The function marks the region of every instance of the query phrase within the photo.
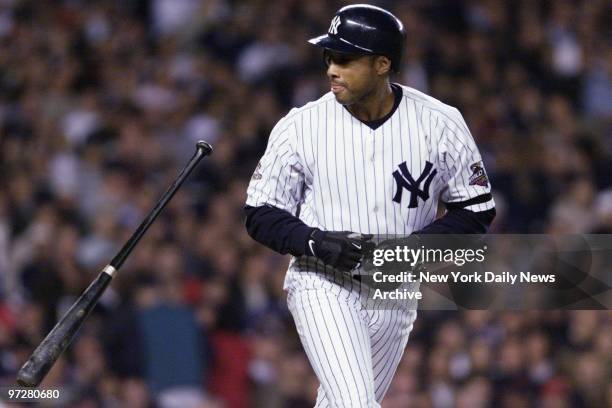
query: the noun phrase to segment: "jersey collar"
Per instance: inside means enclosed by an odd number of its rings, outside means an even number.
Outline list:
[[[390,112],[382,118],[371,121],[365,121],[361,120],[353,115],[344,105],[344,107],[353,117],[373,130],[375,130],[381,126],[394,114],[398,107],[402,99],[403,93],[402,89],[399,85],[395,83],[390,83],[391,87],[394,94],[394,104]]]

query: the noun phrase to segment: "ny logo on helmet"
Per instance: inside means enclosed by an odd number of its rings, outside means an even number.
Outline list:
[[[339,16],[335,16],[332,20],[328,32],[331,34],[337,35],[338,33],[338,28],[341,23],[341,20]]]
[[[425,202],[429,197],[429,188],[432,180],[436,174],[437,170],[432,170],[433,164],[426,160],[425,166],[421,174],[416,181],[407,169],[406,161],[402,163],[398,166],[400,171],[396,170],[392,173],[395,180],[397,189],[393,199],[396,203],[401,203],[402,195],[404,188],[410,192],[410,200],[408,208],[416,208],[418,205],[418,196]],[[423,180],[424,182],[423,189],[418,188]]]

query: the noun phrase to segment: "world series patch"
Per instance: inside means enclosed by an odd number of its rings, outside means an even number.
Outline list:
[[[488,187],[488,179],[482,163],[483,162],[478,162],[471,165],[470,166],[472,173],[469,179],[469,185],[477,185],[485,187]]]
[[[256,168],[252,176],[252,180],[259,180],[262,178],[261,169],[261,161],[256,167]]]

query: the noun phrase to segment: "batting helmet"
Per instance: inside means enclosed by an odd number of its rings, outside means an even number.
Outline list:
[[[344,53],[358,54],[383,55],[391,60],[391,69],[398,73],[401,63],[405,40],[405,33],[403,25],[399,19],[386,10],[375,6],[363,4],[345,6],[337,11],[333,18],[326,34],[310,39],[309,43],[331,50]]]

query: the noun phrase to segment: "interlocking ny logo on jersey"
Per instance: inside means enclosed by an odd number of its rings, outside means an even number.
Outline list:
[[[429,188],[432,180],[438,171],[436,170],[431,171],[433,166],[431,162],[426,161],[425,166],[421,174],[416,181],[407,169],[406,161],[397,166],[400,168],[392,173],[396,183],[397,190],[392,200],[401,204],[402,195],[404,188],[410,192],[410,200],[408,208],[416,208],[418,205],[418,196],[425,202],[429,197]],[[418,188],[420,185],[424,180],[423,189]]]
[[[340,17],[339,16],[335,16],[332,20],[328,32],[335,35],[338,34],[338,28],[341,23]]]

